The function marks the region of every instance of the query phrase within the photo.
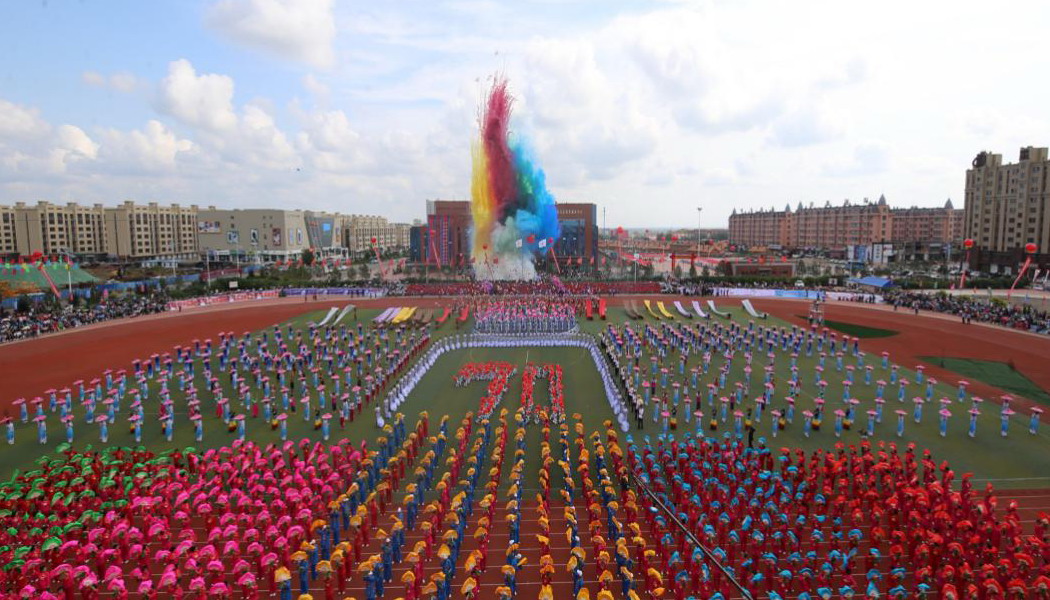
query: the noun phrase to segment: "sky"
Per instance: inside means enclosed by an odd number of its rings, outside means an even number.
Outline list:
[[[752,0],[664,1],[568,0],[456,1],[240,0],[28,0],[0,6],[0,204],[39,201],[115,204],[127,200],[236,207],[280,207],[383,215],[400,222],[424,217],[426,199],[468,199],[471,148],[482,98],[495,74],[507,76],[515,99],[513,133],[532,147],[558,202],[596,202],[608,227],[724,226],[731,211],[885,198],[894,206],[941,206],[949,197],[961,208],[965,171],[976,152],[988,149],[1014,163],[1021,145],[1050,146],[1050,84],[1045,32],[1050,30],[1050,2],[1017,0],[998,8],[983,1],[872,2]]]

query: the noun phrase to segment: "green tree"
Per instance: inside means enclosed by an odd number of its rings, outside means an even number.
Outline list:
[[[312,266],[315,260],[315,255],[313,251],[308,248],[304,248],[301,255],[303,264],[307,266]]]

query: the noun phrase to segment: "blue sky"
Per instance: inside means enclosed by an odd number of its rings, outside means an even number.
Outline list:
[[[6,3],[0,10],[0,204],[41,200],[116,203],[126,199],[240,207],[284,206],[380,214],[403,220],[421,217],[427,198],[466,198],[477,107],[492,73],[504,72],[516,97],[515,132],[528,137],[559,201],[594,201],[607,208],[610,226],[663,226],[695,222],[695,206],[703,206],[706,224],[721,225],[733,210],[886,196],[893,205],[933,206],[961,199],[964,172],[973,154],[990,149],[1013,161],[1020,145],[1050,145],[1043,43],[1050,26],[1050,7],[1041,1],[1011,3],[1009,10],[989,11],[986,3],[890,0],[874,5],[818,0],[798,3],[752,0],[605,2],[594,0],[491,0],[363,2],[336,0],[50,0]]]

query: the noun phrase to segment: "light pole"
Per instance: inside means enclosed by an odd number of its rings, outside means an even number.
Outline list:
[[[169,249],[171,253],[171,264],[172,274],[173,278],[176,277],[176,269],[175,264],[176,260],[175,255],[175,244],[172,240],[169,244]]]
[[[698,217],[698,227],[697,234],[698,232],[697,247],[697,254],[700,254],[701,234],[702,221],[701,219],[702,207],[697,207]]]

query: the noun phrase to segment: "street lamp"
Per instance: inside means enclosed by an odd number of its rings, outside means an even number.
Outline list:
[[[701,253],[700,252],[701,234],[701,229],[702,223],[701,219],[702,207],[697,207],[698,217],[698,227],[697,250],[697,254]]]

